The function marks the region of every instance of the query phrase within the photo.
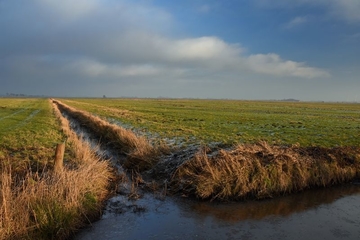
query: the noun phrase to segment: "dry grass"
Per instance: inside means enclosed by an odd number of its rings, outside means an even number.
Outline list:
[[[68,137],[68,143],[71,147],[70,149],[72,158],[68,161],[63,171],[59,173],[52,173],[51,169],[45,167],[42,171],[33,172],[30,167],[28,171],[20,173],[12,170],[11,163],[3,163],[1,167],[1,172],[0,185],[1,189],[0,196],[0,239],[64,239],[73,233],[80,227],[88,223],[92,219],[99,216],[103,201],[108,194],[108,189],[109,181],[112,175],[108,162],[100,160],[87,144],[81,142],[69,128],[67,120],[62,118],[55,108],[55,114],[60,118],[63,130]]]
[[[264,198],[271,197],[275,195],[300,191],[306,188],[317,186],[326,186],[340,183],[348,181],[360,176],[360,150],[357,148],[334,148],[330,149],[314,147],[305,148],[301,148],[297,146],[289,147],[271,146],[264,142],[253,145],[239,145],[235,149],[227,151],[222,149],[215,155],[210,157],[207,153],[208,149],[203,149],[196,154],[193,159],[189,160],[179,167],[174,175],[172,184],[183,191],[187,191],[191,194],[203,199],[223,199]]]
[[[127,158],[123,165],[127,168],[136,170],[141,172],[142,171],[150,169],[158,161],[161,154],[169,150],[166,146],[162,145],[156,146],[152,146],[144,137],[136,136],[133,132],[103,120],[84,111],[78,110],[68,106],[60,102],[56,101],[55,102],[62,110],[66,112],[97,135],[100,139],[105,141],[127,156]]]
[[[12,238],[17,239],[21,238],[30,239],[64,239],[74,232],[85,223],[89,223],[90,220],[99,215],[101,204],[107,193],[106,187],[108,184],[109,173],[105,162],[94,162],[81,165],[77,170],[66,170],[55,176],[51,175],[50,172],[44,173],[40,176],[35,173],[29,172],[21,181],[17,181],[12,174],[11,169],[6,167],[3,171],[1,177],[1,202],[0,239]]]

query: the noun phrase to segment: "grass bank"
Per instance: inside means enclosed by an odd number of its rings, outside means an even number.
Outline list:
[[[173,155],[162,160],[153,168],[158,161],[158,155],[153,152],[143,155],[140,159],[156,156],[156,160],[139,169],[144,170],[152,168],[151,172],[153,177],[161,176],[171,180],[170,188],[175,191],[195,196],[202,199],[216,199],[220,200],[237,199],[261,199],[301,191],[307,188],[322,187],[347,182],[360,176],[360,154],[357,122],[360,120],[357,114],[358,105],[346,104],[261,102],[185,100],[155,100],[133,99],[129,100],[117,99],[107,100],[67,100],[67,103],[83,108],[89,108],[94,112],[104,117],[114,116],[118,115],[130,119],[135,116],[142,121],[149,119],[154,119],[164,128],[177,129],[179,121],[191,115],[195,118],[188,119],[187,123],[195,121],[211,125],[211,136],[215,136],[229,133],[223,130],[230,125],[242,127],[239,121],[229,122],[234,116],[244,120],[243,124],[250,124],[249,133],[253,137],[250,142],[242,135],[247,143],[237,144],[230,148],[212,150],[208,148],[200,149],[198,153],[192,156],[178,152]],[[68,112],[73,111],[72,115],[85,115],[79,117],[84,125],[89,126],[108,141],[118,142],[120,148],[125,138],[118,133],[118,137],[106,137],[114,132],[112,127],[103,127],[95,121],[89,113],[66,106]],[[259,141],[254,134],[261,131],[261,125],[283,134],[282,137],[289,137],[293,140],[283,142],[278,140],[270,141]],[[347,129],[353,130],[349,136],[341,135],[344,141],[336,143],[339,138],[323,136],[323,128],[332,128],[333,133]],[[132,110],[128,105],[124,110],[115,105],[129,101],[134,104]],[[166,115],[173,114],[174,122],[166,122]],[[303,140],[304,146],[297,143],[300,136]],[[220,146],[230,146],[228,142],[220,142]],[[134,161],[134,166],[141,165],[138,161]],[[220,120],[225,122],[225,128],[220,124]],[[238,115],[239,109],[245,111]],[[183,125],[183,129],[187,127],[192,125]],[[224,120],[222,114],[229,119]],[[310,144],[311,139],[317,140]],[[154,108],[160,112],[154,113]],[[102,120],[104,125],[109,123]],[[346,141],[350,145],[343,145]],[[318,124],[324,124],[321,128]],[[322,141],[318,144],[317,139]],[[125,166],[130,162],[126,161]],[[214,122],[219,124],[215,126]]]
[[[35,154],[24,164],[19,168],[20,156],[9,155],[5,154],[1,157],[0,198],[0,239],[65,239],[96,217],[100,216],[102,203],[108,194],[109,181],[112,177],[112,171],[107,162],[100,160],[87,144],[83,143],[69,128],[67,120],[62,117],[58,110],[54,108],[54,112],[44,111],[48,116],[48,121],[52,122],[55,114],[60,120],[63,133],[68,137],[64,170],[55,174],[52,170],[52,160],[43,161]],[[38,159],[37,168],[31,167],[31,158]],[[51,109],[50,101],[44,100],[47,105]],[[28,125],[35,124],[29,119]],[[39,132],[33,131],[36,136]],[[47,128],[45,123],[42,128]]]
[[[261,142],[257,144],[238,145],[233,150],[221,150],[217,153],[211,154],[210,149],[205,148],[201,150],[191,159],[182,164],[176,171],[172,180],[172,185],[182,192],[184,191],[201,199],[217,199],[221,200],[254,198],[259,199],[272,197],[278,195],[296,192],[313,187],[322,187],[347,182],[360,177],[360,149],[357,147],[337,147],[333,148],[315,147],[305,147],[293,146],[289,147],[271,146],[265,142]]]
[[[157,163],[161,154],[170,151],[165,145],[161,145],[154,146],[147,141],[146,138],[136,135],[131,131],[110,123],[87,112],[70,107],[56,100],[55,102],[61,110],[65,112],[85,126],[98,136],[101,141],[104,141],[108,144],[117,149],[127,157],[123,164],[126,168],[133,169],[141,172],[142,171],[147,170]]]

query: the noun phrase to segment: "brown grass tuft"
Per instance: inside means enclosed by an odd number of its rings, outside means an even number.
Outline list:
[[[119,151],[127,156],[124,166],[130,169],[134,169],[138,171],[142,171],[150,169],[158,161],[161,154],[170,151],[164,145],[153,146],[143,137],[137,136],[131,131],[110,123],[88,113],[68,106],[58,101],[55,101],[59,108],[66,112],[82,124],[88,128],[100,138],[119,150]]]
[[[215,155],[210,157],[204,149],[200,150],[194,157],[179,167],[174,175],[172,184],[176,186],[177,189],[190,192],[200,198],[205,199],[209,198],[216,199],[221,199],[266,198],[275,195],[300,191],[306,188],[317,186],[326,186],[340,183],[348,181],[360,176],[360,168],[359,149],[353,148],[335,148],[331,149],[319,148],[301,148],[296,146],[290,147],[271,146],[265,142],[261,142],[253,145],[238,145],[235,149],[227,151],[222,149]]]
[[[4,166],[1,178],[1,198],[0,239],[8,238],[51,239],[64,239],[74,232],[80,227],[95,217],[99,216],[102,202],[107,193],[107,188],[109,177],[109,170],[106,162],[93,161],[93,162],[81,165],[77,170],[66,170],[54,176],[49,172],[43,173],[40,177],[30,171],[27,174],[21,181],[14,179],[10,166]]]

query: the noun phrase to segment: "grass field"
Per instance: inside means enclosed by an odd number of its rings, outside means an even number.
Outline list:
[[[177,153],[169,160],[154,159],[153,162],[146,158],[152,154],[143,154],[135,158],[128,157],[128,165],[136,168],[141,163],[152,162],[145,168],[137,168],[141,172],[152,168],[156,169],[153,176],[165,175],[170,182],[171,187],[184,194],[189,194],[204,199],[223,199],[265,198],[295,192],[314,187],[323,187],[350,181],[360,176],[360,113],[360,104],[281,102],[205,100],[133,99],[64,99],[62,102],[76,108],[67,112],[74,112],[74,116],[80,114],[81,124],[95,131],[105,143],[119,141],[109,134],[110,129],[102,127],[100,123],[95,126],[92,122],[100,122],[104,120],[90,120],[96,115],[106,120],[133,130],[148,137],[168,140],[174,138],[191,145]],[[197,144],[198,152],[190,157],[182,152],[193,151],[193,143]],[[153,142],[155,149],[161,141]],[[136,151],[143,152],[141,148],[135,147]],[[178,145],[174,148],[170,146],[173,152]]]
[[[162,184],[169,183],[169,188],[179,192],[183,195],[190,194],[203,199],[228,199],[265,198],[298,191],[312,187],[322,187],[350,181],[360,177],[360,104],[308,103],[214,100],[131,99],[64,99],[52,102],[47,99],[12,99],[0,98],[0,238],[17,239],[66,239],[89,219],[99,215],[102,201],[106,198],[110,181],[113,177],[108,161],[102,161],[79,136],[70,130],[68,121],[58,110],[65,112],[93,133],[102,142],[120,151],[126,158],[122,164],[125,169],[141,174],[153,173]],[[67,138],[64,170],[59,173],[52,173],[55,145]],[[182,144],[196,144],[184,149],[176,148]],[[207,148],[213,143],[218,143],[218,148]],[[175,139],[175,146],[163,144],[170,143]],[[128,129],[143,135],[139,136]],[[112,122],[127,128],[121,128]]]
[[[222,100],[186,100],[162,99],[64,99],[63,102],[73,107],[87,111],[110,120],[120,121],[126,127],[165,138],[176,138],[189,143],[205,143],[218,142],[226,144],[243,143],[253,143],[264,140],[271,144],[284,144],[289,145],[298,143],[302,146],[322,146],[326,147],[343,146],[360,146],[360,104],[329,103],[293,102],[238,101]]]
[[[67,120],[63,118],[48,99],[6,99],[0,98],[0,239],[66,239],[83,225],[89,223],[90,219],[98,217],[101,211],[102,203],[108,193],[109,178],[113,177],[108,161],[100,161],[90,147],[82,142],[70,131]],[[55,173],[52,171],[54,159],[55,148],[57,144],[64,141],[65,137],[68,139],[66,144],[65,165],[63,170]]]
[[[63,140],[64,136],[60,129],[59,123],[56,119],[52,112],[51,106],[47,99],[30,99],[0,99],[0,159],[2,158],[11,156],[12,161],[18,161],[24,163],[31,161],[41,162],[45,162],[51,159],[54,153],[54,146]]]

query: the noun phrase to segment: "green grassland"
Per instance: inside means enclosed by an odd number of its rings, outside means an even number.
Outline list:
[[[56,143],[62,141],[63,135],[60,130],[59,124],[52,111],[51,105],[48,99],[35,99],[31,98],[27,99],[0,98],[0,159],[7,158],[15,159],[24,162],[31,160],[40,161],[44,162],[53,158]]]
[[[80,228],[99,216],[103,202],[108,195],[109,179],[113,176],[108,161],[100,161],[99,157],[69,129],[68,123],[60,114],[48,99],[30,99],[0,98],[0,232],[0,239],[66,239]],[[64,167],[57,171],[53,171],[55,148],[57,144],[64,141],[66,135],[67,139],[64,162]]]
[[[196,142],[206,144],[217,142],[226,144],[247,143],[252,143],[264,140],[272,144],[281,144],[290,145],[298,143],[302,146],[321,146],[325,147],[344,146],[360,146],[360,104],[336,103],[250,101],[222,100],[197,100],[175,99],[62,99],[63,102],[76,108],[88,111],[101,117],[122,122],[142,131],[157,134],[162,138],[179,138],[188,143]]]

